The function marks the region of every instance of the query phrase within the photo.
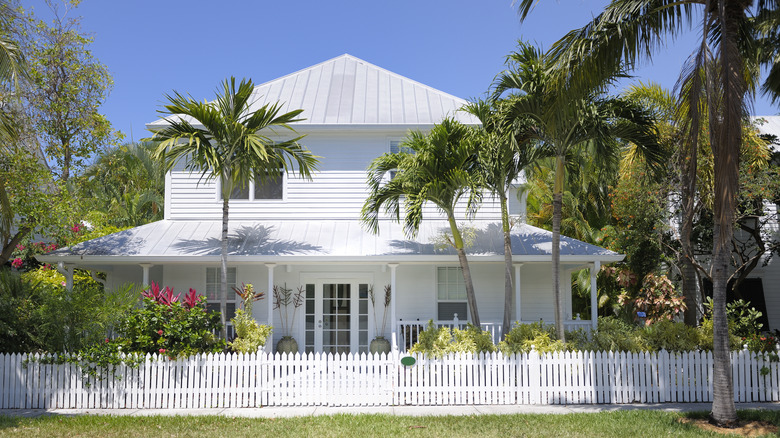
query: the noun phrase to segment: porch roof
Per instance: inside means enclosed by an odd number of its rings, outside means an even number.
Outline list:
[[[230,221],[229,226],[229,259],[231,263],[252,262],[302,263],[309,262],[361,262],[368,263],[457,261],[457,255],[452,248],[440,248],[435,243],[450,229],[446,221],[424,221],[416,237],[412,238],[404,234],[402,225],[392,221],[381,221],[378,234],[367,232],[359,221],[339,220],[325,221],[286,220],[282,221]],[[186,221],[162,220],[88,241],[37,257],[40,261],[48,263],[66,262],[81,265],[106,265],[131,263],[166,262],[173,263],[216,262],[220,260],[221,236],[221,221]],[[549,261],[551,257],[552,233],[526,224],[518,224],[512,228],[512,249],[514,262]],[[503,261],[503,236],[499,222],[473,222],[468,225],[474,230],[473,244],[466,250],[473,261]],[[567,237],[561,236],[561,260],[565,262],[622,261],[623,255]]]

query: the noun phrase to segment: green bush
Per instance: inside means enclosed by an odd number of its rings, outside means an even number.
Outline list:
[[[615,317],[599,317],[598,322],[597,331],[592,334],[592,338],[582,350],[603,351],[621,351],[638,352],[647,350],[647,347],[640,336],[637,335],[637,331],[635,326]]]
[[[698,327],[699,335],[699,349],[706,351],[713,351],[713,319],[705,318]],[[731,329],[731,325],[730,323],[729,338],[729,343],[731,351],[736,351],[742,349],[744,343],[740,337],[734,335]]]
[[[663,349],[672,352],[694,351],[700,348],[702,334],[697,328],[688,326],[681,322],[675,322],[662,319],[652,324],[639,329],[638,333],[644,344],[650,351],[659,351]]]
[[[173,357],[187,356],[199,353],[216,353],[225,350],[225,342],[214,335],[222,329],[220,313],[216,312],[208,312],[205,307],[205,298],[191,289],[183,303],[178,301],[179,296],[174,296],[172,289],[166,288],[162,291],[154,283],[149,291],[144,291],[143,307],[134,309],[118,330],[120,334],[118,341],[123,345],[123,351],[143,354],[156,353]]]
[[[267,340],[272,334],[273,328],[266,325],[259,325],[256,320],[252,317],[252,308],[253,302],[263,298],[265,293],[259,292],[255,292],[252,284],[246,284],[240,289],[234,288],[234,290],[242,299],[244,309],[237,309],[235,318],[231,319],[236,331],[236,338],[230,343],[230,347],[233,351],[241,353],[253,353],[266,344]]]
[[[727,317],[729,324],[729,331],[735,336],[741,338],[746,338],[751,336],[760,332],[764,325],[758,321],[763,314],[750,305],[750,303],[740,299],[727,304]],[[705,318],[712,319],[713,301],[711,297],[707,297],[704,304],[705,310]]]
[[[566,350],[566,345],[555,337],[555,328],[551,325],[546,325],[541,322],[529,324],[520,324],[516,322],[514,326],[506,336],[504,340],[499,343],[498,348],[506,355],[530,352],[532,348],[541,353]]]
[[[435,357],[442,357],[448,354],[461,352],[480,353],[487,353],[496,351],[495,345],[493,345],[490,333],[484,331],[470,324],[464,329],[443,327],[439,328],[435,327],[434,322],[430,320],[425,330],[419,334],[418,341],[409,351],[412,353],[423,353]]]

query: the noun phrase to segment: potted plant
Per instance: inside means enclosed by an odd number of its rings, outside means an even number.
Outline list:
[[[274,308],[279,310],[280,318],[280,323],[282,327],[282,337],[277,344],[276,351],[282,353],[298,353],[298,342],[290,335],[290,329],[294,326],[297,309],[303,305],[304,299],[304,289],[301,285],[294,293],[292,288],[287,288],[285,283],[285,286],[273,286]],[[287,309],[292,305],[292,316]]]
[[[387,284],[384,289],[383,317],[382,320],[381,331],[379,330],[379,326],[375,324],[376,336],[371,342],[369,346],[369,351],[372,353],[389,353],[391,349],[391,344],[384,336],[386,327],[388,308],[392,298],[391,289],[391,285]],[[375,297],[373,285],[371,285],[369,289],[369,296],[375,316],[376,318],[376,297]]]

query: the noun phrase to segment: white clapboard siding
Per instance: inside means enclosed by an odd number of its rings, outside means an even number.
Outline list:
[[[597,404],[687,402],[712,402],[712,354],[707,352],[662,353],[560,352],[546,354],[526,353],[506,357],[500,353],[482,354],[453,354],[443,358],[415,356],[416,364],[407,367],[400,363],[401,353],[385,355],[312,353],[288,355],[263,353],[243,354],[207,354],[174,360],[149,354],[138,368],[123,365],[112,367],[100,378],[84,377],[79,368],[71,364],[46,364],[39,355],[0,354],[0,409],[126,409],[183,409],[275,406],[348,406],[502,404]],[[780,402],[780,366],[747,350],[732,353],[735,402]]]
[[[230,203],[230,220],[311,219],[357,219],[368,195],[365,171],[333,171],[316,172],[311,182],[292,176],[285,179],[285,196],[283,200],[235,200]],[[214,181],[207,181],[200,178],[200,174],[174,170],[171,175],[170,204],[170,220],[222,220],[222,203],[217,193],[217,186]],[[500,219],[500,205],[490,197],[486,195],[475,219]],[[444,218],[437,208],[431,204],[424,209],[423,216],[429,219]],[[467,211],[465,199],[456,210],[456,217],[465,220]]]

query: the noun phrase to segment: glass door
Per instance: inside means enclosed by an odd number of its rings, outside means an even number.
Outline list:
[[[355,280],[326,279],[306,284],[305,319],[305,352],[347,353],[352,352],[368,352],[368,283]]]

